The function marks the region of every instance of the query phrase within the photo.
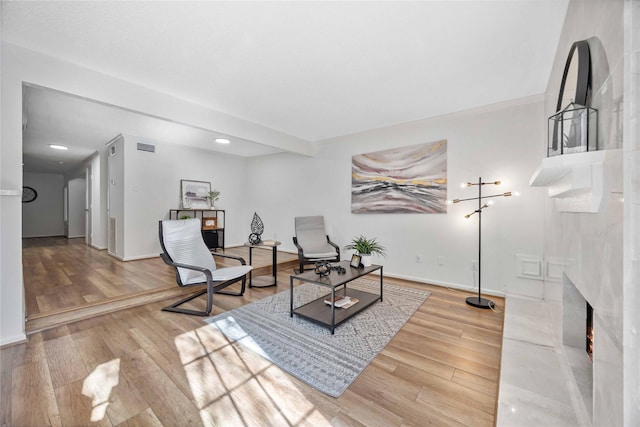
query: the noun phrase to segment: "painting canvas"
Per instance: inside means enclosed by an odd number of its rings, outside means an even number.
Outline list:
[[[210,183],[208,182],[185,180],[181,180],[182,209],[205,209],[210,207],[210,203],[208,197],[211,187]]]
[[[421,144],[352,156],[352,213],[447,213],[447,140]]]

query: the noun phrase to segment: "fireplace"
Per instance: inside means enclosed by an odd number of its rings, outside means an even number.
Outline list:
[[[575,387],[581,396],[584,409],[589,419],[593,420],[593,354],[595,317],[593,307],[587,300],[566,274],[563,274],[562,320],[562,334],[563,351],[566,357],[573,376]]]

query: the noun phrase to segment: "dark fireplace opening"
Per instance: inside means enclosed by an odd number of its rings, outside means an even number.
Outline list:
[[[592,363],[593,361],[593,346],[594,342],[593,323],[593,309],[591,305],[586,301],[586,351],[589,358]]]

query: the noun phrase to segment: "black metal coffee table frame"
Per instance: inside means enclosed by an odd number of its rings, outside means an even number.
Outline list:
[[[349,261],[343,261],[338,263],[332,263],[333,267],[339,265],[346,270],[345,274],[339,274],[334,269],[329,276],[321,276],[312,271],[290,276],[290,316],[297,315],[329,328],[333,335],[336,327],[373,304],[379,300],[383,302],[383,265],[374,265],[367,267],[357,268],[351,267]],[[294,279],[326,287],[331,289],[331,293],[294,309],[293,303]],[[371,273],[380,269],[380,295],[354,289],[348,289],[347,283]],[[333,305],[326,304],[324,300],[330,295],[332,300],[335,300],[336,294],[342,288],[342,295],[347,295],[353,298],[357,298],[359,302],[348,308],[337,308]]]

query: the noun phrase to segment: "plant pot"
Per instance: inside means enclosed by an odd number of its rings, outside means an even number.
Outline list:
[[[364,267],[368,267],[372,265],[372,255],[370,254],[360,254],[361,258],[361,262]]]

